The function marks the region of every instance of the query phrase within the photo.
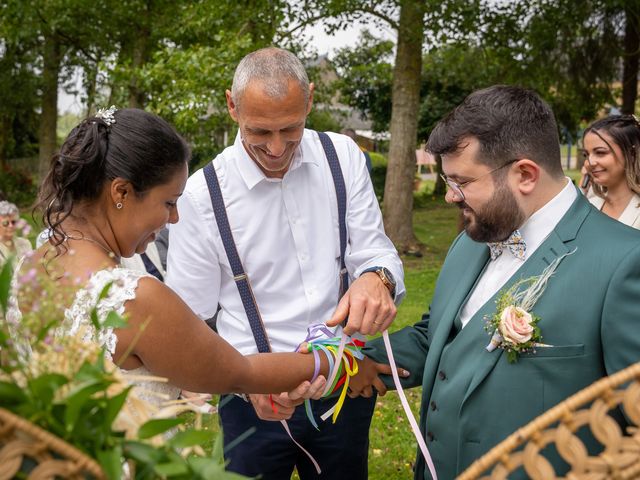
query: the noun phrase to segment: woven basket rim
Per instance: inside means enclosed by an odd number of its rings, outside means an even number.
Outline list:
[[[582,389],[534,419],[524,426],[517,430],[475,461],[463,472],[456,479],[461,480],[474,480],[491,468],[503,457],[511,453],[515,449],[529,441],[534,435],[560,420],[567,414],[576,410],[583,405],[598,398],[602,393],[616,388],[623,384],[633,380],[640,380],[640,362],[637,362],[610,376],[605,377]]]
[[[104,472],[98,463],[92,458],[72,445],[58,437],[27,420],[1,407],[0,408],[0,425],[6,433],[18,430],[45,444],[49,450],[53,451],[64,459],[74,462],[80,471],[91,474],[97,479],[101,479],[105,478]],[[0,445],[4,442],[4,438],[0,437]]]

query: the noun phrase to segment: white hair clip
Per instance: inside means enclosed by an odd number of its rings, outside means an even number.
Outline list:
[[[102,119],[109,127],[116,122],[114,115],[117,109],[113,104],[111,107],[107,108],[98,109],[94,117]]]

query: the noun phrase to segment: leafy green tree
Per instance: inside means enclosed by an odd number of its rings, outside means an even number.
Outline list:
[[[283,19],[284,2],[262,0],[237,2],[210,0],[176,3],[167,1],[154,2],[152,8],[143,2],[136,2],[138,13],[128,13],[121,20],[128,25],[117,40],[118,52],[115,62],[106,66],[110,93],[109,103],[121,104],[127,102],[129,106],[147,108],[172,122],[193,143],[195,162],[209,158],[228,141],[228,133],[235,130],[235,126],[228,117],[225,99],[225,89],[230,88],[235,67],[242,57],[251,51],[271,44]],[[150,35],[144,43],[138,41],[138,30]]]
[[[67,79],[80,56],[91,58],[95,46],[109,47],[101,31],[107,20],[111,18],[107,3],[84,0],[67,1],[63,0],[34,0],[27,2],[16,0],[3,0],[0,4],[2,11],[1,29],[4,41],[9,45],[21,45],[25,50],[25,54],[33,57],[32,70],[39,73],[37,87],[31,94],[35,98],[39,98],[40,119],[38,140],[39,148],[39,171],[41,176],[48,169],[49,161],[57,147],[56,143],[57,107],[59,84]]]
[[[332,61],[340,77],[336,82],[336,89],[340,92],[341,100],[346,104],[360,111],[363,117],[372,121],[374,131],[381,132],[388,130],[391,116],[391,88],[393,76],[392,58],[394,45],[393,41],[376,39],[368,30],[363,30],[355,47],[339,49]]]

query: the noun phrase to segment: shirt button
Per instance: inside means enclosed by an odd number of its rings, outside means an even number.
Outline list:
[[[441,370],[441,371],[438,372],[438,375],[439,379],[444,381],[447,378],[445,372]]]
[[[436,405],[435,401],[431,401],[430,403],[430,407],[432,411],[435,411],[437,409],[437,405]]]
[[[427,432],[427,437],[428,441],[433,442],[435,438],[433,433],[430,431]]]

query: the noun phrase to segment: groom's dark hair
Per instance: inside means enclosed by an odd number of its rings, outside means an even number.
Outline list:
[[[513,159],[527,158],[535,162],[552,176],[557,177],[562,176],[561,158],[557,125],[551,108],[533,91],[521,87],[505,85],[496,85],[472,93],[457,107],[443,118],[435,127],[428,140],[427,150],[436,155],[441,155],[455,152],[465,146],[464,139],[468,137],[476,137],[481,145],[478,161],[491,167],[496,168]]]

